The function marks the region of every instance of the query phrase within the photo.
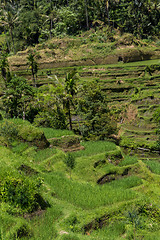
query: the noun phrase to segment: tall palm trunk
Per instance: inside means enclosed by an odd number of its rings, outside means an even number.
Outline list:
[[[87,4],[87,0],[85,0],[85,8],[86,22],[86,26],[87,30],[89,30],[89,26],[88,13]]]
[[[105,10],[104,19],[105,17],[104,22],[106,19],[107,17],[108,24],[110,24],[109,13],[109,0],[105,0]]]
[[[68,113],[69,123],[69,127],[71,131],[72,129],[72,122],[71,113],[70,104],[70,100],[68,100],[68,105],[67,103],[68,107]]]

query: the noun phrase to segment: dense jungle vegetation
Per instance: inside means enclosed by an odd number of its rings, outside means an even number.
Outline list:
[[[132,240],[160,240],[160,201],[159,197],[160,187],[160,54],[160,0],[142,0],[74,0],[0,0],[0,240],[87,240]]]
[[[155,36],[159,37],[160,19],[160,11],[159,7],[160,2],[157,0],[116,0],[112,1],[106,0],[81,0],[77,1],[67,0],[54,0],[56,1],[48,0],[7,0],[1,0],[0,17],[0,34],[8,36],[6,38],[8,51],[15,52],[26,49],[28,46],[43,42],[55,36],[75,35],[80,34],[84,31],[92,28],[96,29],[100,27],[109,26],[108,32],[108,36],[101,37],[104,42],[106,37],[115,40],[111,33],[111,29],[118,29],[121,34],[126,33],[131,33],[140,38],[152,38]]]

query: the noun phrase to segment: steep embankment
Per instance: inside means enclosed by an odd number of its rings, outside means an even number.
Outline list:
[[[101,31],[95,32],[91,30],[78,37],[71,38],[66,37],[61,39],[55,38],[41,44],[36,45],[35,48],[28,48],[27,50],[19,52],[14,56],[9,57],[10,66],[12,70],[25,69],[27,68],[27,56],[29,52],[34,50],[37,54],[37,60],[39,64],[39,69],[59,67],[67,67],[87,65],[112,64],[117,62],[123,60],[123,62],[130,62],[144,60],[155,59],[159,58],[160,54],[160,49],[158,43],[154,42],[147,42],[147,40],[138,40],[131,34],[124,34],[123,36],[115,35],[114,40],[110,38],[106,40],[100,38],[101,36]]]

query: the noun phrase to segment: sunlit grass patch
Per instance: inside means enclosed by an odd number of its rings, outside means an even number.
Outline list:
[[[29,147],[28,143],[25,143],[21,142],[23,143],[15,144],[15,145],[14,147],[12,143],[12,151],[15,153],[21,154],[22,153]]]
[[[104,141],[85,141],[87,142],[82,142],[81,145],[84,146],[85,149],[77,152],[74,152],[73,154],[76,158],[79,157],[85,156],[89,156],[105,152],[114,150],[116,149],[116,145],[112,142]]]
[[[160,238],[160,231],[158,231],[153,233],[151,232],[145,235],[145,240],[159,240]]]
[[[2,175],[4,170],[1,169],[6,169],[4,168],[8,167],[12,170],[11,171],[13,170],[14,172],[14,170],[13,166],[17,164],[16,163],[20,162],[20,160],[21,162],[23,158],[20,156],[15,154],[10,150],[5,147],[1,147],[0,145],[0,155],[1,159],[0,163],[0,167],[1,171],[0,172]]]
[[[48,148],[41,150],[37,151],[34,157],[35,162],[36,161],[40,161],[41,162],[46,159],[54,155],[55,153],[56,155],[57,150],[52,148]]]
[[[108,224],[110,225],[102,228],[102,229],[94,231],[93,232],[91,235],[93,238],[94,236],[94,240],[116,240],[121,239],[120,236],[124,234],[125,230],[125,225],[124,221],[118,221],[116,222]]]
[[[107,185],[100,186],[96,185],[92,185],[88,183],[82,183],[76,182],[66,178],[59,174],[53,173],[45,176],[45,180],[54,190],[55,196],[60,199],[67,201],[76,206],[81,207],[85,209],[93,209],[98,207],[112,204],[118,202],[126,201],[137,197],[137,194],[133,191],[129,189],[119,188],[112,189],[114,187]]]
[[[66,168],[64,162],[63,162],[65,158],[65,156],[66,156],[64,152],[58,149],[57,148],[55,154],[53,154],[49,157],[42,161],[39,159],[41,163],[40,164],[41,169],[44,170],[50,171],[54,170],[55,172],[55,170],[59,172],[61,171],[64,172]]]
[[[31,235],[32,235],[32,231],[30,226],[27,222],[27,221],[20,217],[14,217],[8,214],[3,212],[0,216],[0,230],[1,228],[0,235],[0,239],[7,239],[5,240],[14,239],[19,239],[23,237],[23,239],[30,239]]]
[[[58,233],[55,226],[54,222],[61,216],[62,212],[57,206],[53,206],[53,207],[39,213],[39,216],[35,217],[34,218],[30,220],[30,224],[34,226],[34,232],[33,237],[30,238],[31,240],[56,239]]]
[[[105,153],[99,153],[99,154],[88,156],[81,156],[83,157],[76,158],[76,165],[74,171],[74,179],[78,179],[83,181],[92,182],[96,182],[98,178],[99,178],[104,174],[103,172],[103,168],[101,172],[101,168],[103,167],[103,164],[104,163],[105,166]],[[100,167],[100,164],[96,169],[94,164],[100,161],[104,162],[102,163]]]
[[[47,139],[61,137],[61,136],[70,135],[74,135],[74,133],[72,131],[68,130],[55,129],[49,128],[39,128],[43,130],[45,135]]]
[[[134,164],[138,162],[138,160],[136,156],[132,156],[126,155],[123,160],[119,163],[119,166],[125,166]]]
[[[144,161],[150,170],[154,173],[160,175],[160,162],[152,160],[147,160],[145,161]]]
[[[134,187],[142,184],[143,183],[141,179],[137,176],[131,176],[124,178],[114,181],[113,180],[110,184],[109,182],[109,186],[112,186],[114,188],[122,188],[126,189]]]

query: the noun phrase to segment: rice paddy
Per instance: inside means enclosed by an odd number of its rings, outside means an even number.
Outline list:
[[[18,143],[15,141],[10,148],[4,146],[0,147],[1,157],[1,178],[10,171],[10,174],[17,172],[19,167],[23,164],[37,171],[36,175],[28,176],[32,179],[40,178],[41,184],[40,192],[45,202],[48,203],[48,207],[44,209],[38,209],[35,213],[23,216],[18,216],[9,213],[14,212],[11,206],[4,203],[0,205],[0,239],[11,240],[11,239],[52,240],[82,240],[89,239],[93,240],[152,239],[158,240],[160,233],[159,219],[160,215],[159,206],[159,181],[160,167],[159,162],[149,156],[147,161],[147,155],[142,156],[133,152],[139,148],[153,149],[156,140],[155,125],[152,120],[153,111],[159,106],[159,73],[154,73],[152,77],[144,73],[145,66],[157,63],[158,60],[147,61],[132,63],[120,63],[112,65],[83,66],[77,67],[80,77],[79,84],[90,81],[94,79],[101,88],[106,97],[109,107],[114,111],[118,110],[117,120],[121,138],[121,148],[112,142],[106,141],[80,141],[80,145],[84,149],[70,153],[74,156],[76,164],[71,176],[64,162],[66,154],[63,149],[53,145],[53,139],[59,139],[64,136],[67,138],[75,135],[72,131],[66,130],[59,130],[48,128],[40,128],[44,133],[46,137],[51,144],[49,148],[39,150],[37,147],[29,145],[27,142]],[[73,68],[52,68],[39,71],[38,76],[38,84],[48,84],[47,71],[50,70],[52,78],[56,73],[62,79],[66,72]],[[120,149],[122,156],[115,159],[109,156]],[[19,75],[23,73],[29,80],[29,74],[25,70],[16,73]],[[122,147],[129,147],[131,148],[126,155]],[[133,221],[129,220],[128,215],[128,211],[133,217]],[[137,221],[141,222],[138,226],[133,224]],[[18,121],[14,120],[15,125]]]

